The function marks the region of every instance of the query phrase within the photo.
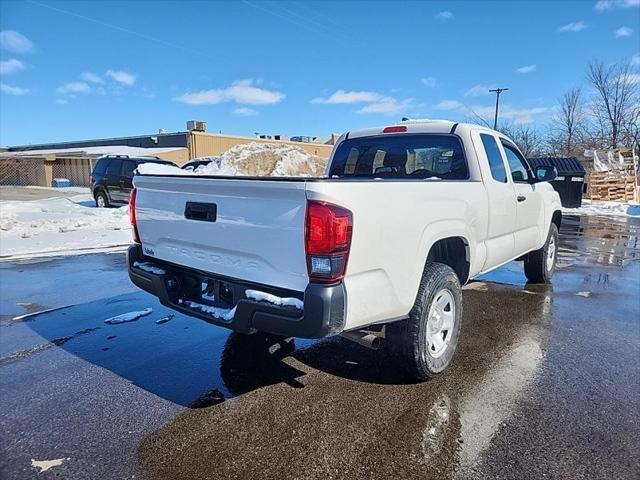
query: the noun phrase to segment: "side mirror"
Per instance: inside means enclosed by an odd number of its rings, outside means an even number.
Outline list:
[[[536,168],[536,182],[549,182],[555,179],[559,175],[555,166],[544,165]]]

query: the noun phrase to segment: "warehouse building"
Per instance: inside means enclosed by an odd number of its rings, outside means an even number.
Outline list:
[[[328,158],[339,135],[335,134],[314,142],[312,137],[293,137],[298,141],[284,140],[282,135],[274,136],[243,137],[208,133],[205,121],[188,121],[187,131],[167,133],[161,130],[156,134],[136,136],[8,147],[0,153],[0,185],[21,185],[52,186],[54,178],[64,178],[70,180],[72,186],[88,186],[90,174],[97,158],[106,155],[155,156],[181,165],[192,159],[200,157],[220,155],[235,145],[254,142],[265,143],[284,143],[294,145],[322,158]]]

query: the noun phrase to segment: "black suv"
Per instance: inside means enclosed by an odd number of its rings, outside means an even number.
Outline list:
[[[138,165],[145,163],[154,163],[177,166],[171,162],[162,160],[157,157],[130,157],[126,155],[112,155],[99,158],[91,175],[91,191],[94,197],[97,207],[108,207],[114,204],[126,204],[129,200],[130,193],[133,187],[132,183],[134,172]]]

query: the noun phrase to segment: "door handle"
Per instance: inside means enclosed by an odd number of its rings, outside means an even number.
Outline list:
[[[521,202],[525,201],[527,197],[523,195],[518,195],[517,197],[517,201],[520,202]]]

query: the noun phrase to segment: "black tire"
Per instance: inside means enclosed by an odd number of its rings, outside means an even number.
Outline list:
[[[529,283],[542,284],[550,283],[553,272],[554,274],[557,257],[558,243],[558,229],[556,225],[552,223],[549,230],[548,236],[542,248],[531,252],[526,255],[524,261],[524,271]],[[548,261],[551,254],[554,257]]]
[[[410,312],[408,319],[386,325],[386,336],[395,357],[412,378],[421,381],[429,379],[445,370],[453,358],[457,347],[462,321],[462,291],[459,279],[453,269],[447,265],[439,263],[428,262],[425,266],[415,305]],[[446,333],[442,330],[445,346],[439,351],[434,351],[434,345],[430,345],[427,336],[427,331],[432,303],[442,299],[444,291],[448,291],[450,295],[444,294],[453,307],[453,326]],[[438,320],[432,320],[431,325],[437,324]]]
[[[94,198],[96,205],[97,208],[108,208],[112,205],[110,205],[109,197],[105,191],[103,190],[99,190],[94,194]]]

